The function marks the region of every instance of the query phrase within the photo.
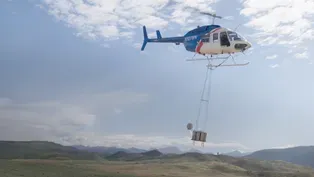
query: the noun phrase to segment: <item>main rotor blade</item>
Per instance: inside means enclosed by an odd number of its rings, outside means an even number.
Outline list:
[[[199,12],[204,15],[208,15],[216,18],[222,19],[224,17],[218,16],[215,14],[214,14],[207,12]]]

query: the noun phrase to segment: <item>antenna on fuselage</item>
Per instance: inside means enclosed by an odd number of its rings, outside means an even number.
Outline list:
[[[240,26],[243,24],[238,24],[233,31],[236,32],[236,31],[239,27]]]

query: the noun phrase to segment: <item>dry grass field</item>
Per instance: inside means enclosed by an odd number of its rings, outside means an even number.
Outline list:
[[[74,160],[0,160],[0,176],[3,177],[85,177],[129,177],[133,176],[140,177],[221,177],[273,177],[314,177],[314,169],[277,161],[278,162],[258,161],[225,157],[218,160],[199,160],[185,157],[181,157],[162,159],[146,160],[126,162],[122,161],[108,161],[104,160],[96,161]]]

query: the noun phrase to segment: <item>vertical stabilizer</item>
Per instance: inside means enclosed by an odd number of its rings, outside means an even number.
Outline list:
[[[143,31],[144,39],[141,49],[142,52],[144,50],[148,41],[148,37],[146,29],[146,26],[143,26]]]

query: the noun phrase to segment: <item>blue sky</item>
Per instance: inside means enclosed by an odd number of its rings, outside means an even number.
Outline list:
[[[119,0],[102,1],[98,0],[81,1],[61,0],[38,0],[18,1],[0,1],[0,80],[0,117],[1,123],[0,138],[6,140],[49,140],[67,144],[102,145],[148,148],[169,145],[175,145],[181,148],[191,148],[190,134],[186,129],[186,124],[191,121],[195,123],[199,100],[206,69],[204,62],[186,62],[185,58],[191,58],[194,54],[186,51],[182,45],[178,46],[170,44],[148,44],[144,52],[139,49],[143,39],[142,32],[142,25],[146,25],[151,37],[158,28],[164,36],[184,35],[191,28],[211,22],[205,17],[199,17],[181,9],[187,6],[195,7],[203,10],[213,8],[222,16],[232,16],[233,20],[215,21],[218,23],[232,29],[241,24],[237,31],[253,44],[253,49],[246,54],[237,57],[237,61],[250,60],[250,66],[235,68],[219,68],[213,72],[210,113],[206,127],[208,135],[205,151],[228,151],[236,149],[250,151],[266,148],[313,144],[314,91],[312,56],[313,36],[313,3],[309,1],[290,1],[274,0],[264,3],[254,0],[234,1],[220,0],[213,4],[209,1],[201,0],[185,1],[173,0],[169,4],[168,0],[151,1]]]

